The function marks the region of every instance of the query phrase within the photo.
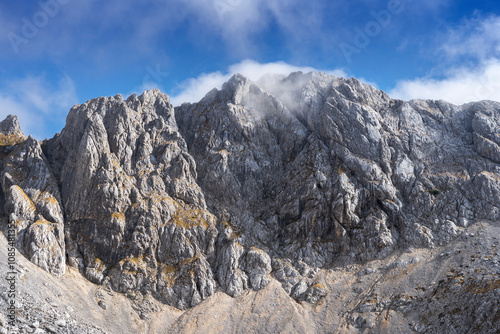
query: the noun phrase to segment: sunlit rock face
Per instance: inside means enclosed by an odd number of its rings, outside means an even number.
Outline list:
[[[64,232],[64,221],[60,194],[56,179],[51,172],[45,157],[38,141],[31,137],[27,139],[21,131],[17,117],[9,115],[5,120],[0,123],[0,153],[2,157],[1,172],[0,171],[3,193],[1,198],[4,203],[3,208],[9,221],[13,224],[16,236],[17,248],[31,261],[56,276],[60,276],[65,273],[66,265]]]
[[[356,81],[313,72],[305,74],[298,72],[286,77],[268,76],[256,83],[236,74],[219,90],[213,89],[199,102],[173,108],[167,95],[155,90],[124,100],[121,96],[97,98],[72,108],[62,132],[42,143],[23,136],[16,118],[10,116],[0,124],[1,175],[5,215],[17,223],[19,249],[34,263],[57,276],[64,274],[66,264],[76,268],[89,280],[123,293],[139,292],[181,309],[193,307],[220,289],[235,298],[250,289],[261,290],[275,277],[295,300],[315,303],[330,292],[314,280],[318,270],[342,263],[356,263],[383,258],[408,247],[435,247],[449,243],[476,221],[500,219],[500,103],[483,102],[457,106],[441,101],[396,101],[381,91]]]
[[[339,258],[364,261],[385,256],[401,247],[442,245],[458,235],[469,224],[480,219],[498,219],[498,164],[496,160],[500,105],[491,101],[458,106],[441,101],[401,101],[392,99],[383,92],[352,79],[344,79],[318,73],[294,73],[285,78],[270,76],[258,84],[236,74],[220,91],[214,90],[198,103],[181,105],[176,111],[177,122],[191,154],[197,162],[198,182],[203,191],[210,210],[222,220],[230,221],[243,245],[257,245],[274,256],[303,261],[313,266],[329,266]]]

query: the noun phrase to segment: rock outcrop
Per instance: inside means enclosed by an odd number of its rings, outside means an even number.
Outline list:
[[[68,116],[66,126],[60,134],[45,143],[47,153],[51,160],[54,172],[59,177],[65,210],[68,263],[80,269],[88,279],[96,283],[109,285],[117,291],[125,293],[138,291],[152,295],[165,302],[182,309],[196,304],[214,292],[215,282],[209,261],[213,261],[217,234],[215,217],[206,209],[204,195],[197,184],[196,164],[177,128],[173,109],[167,96],[156,90],[147,92],[138,97],[134,95],[124,101],[120,96],[95,99],[73,108]]]
[[[284,79],[269,77],[259,85],[241,76],[234,76],[220,91],[214,90],[198,103],[182,105],[176,112],[179,127],[197,164],[199,183],[205,194],[209,208],[221,219],[228,220],[240,234],[239,241],[244,245],[256,245],[275,256],[304,261],[313,266],[329,266],[337,261],[368,260],[385,256],[401,246],[432,246],[447,243],[472,221],[482,219],[497,219],[498,187],[495,178],[500,168],[495,161],[498,121],[500,105],[491,101],[459,106],[441,101],[395,101],[381,91],[352,79],[342,79],[318,73],[295,73]]]
[[[5,197],[5,211],[10,222],[14,223],[16,231],[18,249],[23,253],[34,263],[56,276],[64,275],[66,263],[64,232],[64,221],[59,190],[56,180],[49,169],[48,164],[38,141],[31,137],[25,140],[15,117],[9,116],[0,125],[2,139],[6,138],[4,143],[10,153],[4,158],[1,173],[2,190]]]
[[[22,142],[27,139],[22,132],[17,116],[13,115],[8,115],[4,120],[0,122],[0,146],[4,147],[7,146],[12,146]]]
[[[330,289],[317,281],[318,269],[385,258],[398,250],[413,247],[434,247],[449,243],[476,221],[500,219],[500,104],[488,101],[457,106],[441,101],[403,101],[391,99],[386,93],[352,79],[339,78],[319,73],[293,73],[285,78],[269,76],[256,83],[236,74],[220,90],[214,89],[199,102],[174,108],[166,95],[154,89],[140,96],[97,98],[71,108],[63,131],[42,144],[23,136],[16,119],[10,116],[0,124],[2,163],[1,176],[6,215],[17,224],[19,248],[35,263],[55,275],[63,275],[66,263],[78,269],[88,280],[124,294],[142,294],[181,309],[193,307],[220,289],[231,296],[241,296],[246,289],[261,290],[275,277],[294,300],[316,303],[327,295]]]

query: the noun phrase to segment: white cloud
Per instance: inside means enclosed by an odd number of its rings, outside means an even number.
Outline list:
[[[181,85],[181,92],[177,94],[170,97],[170,99],[173,105],[176,106],[180,105],[185,102],[196,102],[205,96],[208,92],[214,88],[220,89],[223,83],[227,81],[231,76],[231,74],[224,74],[220,72],[214,72],[212,73],[202,74],[196,78],[191,78],[185,81]]]
[[[398,82],[395,88],[388,92],[391,97],[407,100],[412,99],[441,99],[459,105],[473,101],[488,100],[500,101],[500,60],[493,59],[485,62],[478,68],[460,68],[450,71],[448,76],[441,80],[430,78],[421,78]]]
[[[405,100],[414,99],[442,99],[458,105],[474,101],[487,100],[500,101],[500,16],[490,16],[485,18],[476,17],[462,22],[460,26],[447,31],[445,35],[438,38],[438,51],[436,55],[439,62],[439,67],[447,69],[440,78],[429,76],[407,80],[399,81],[393,89],[387,92],[393,97]],[[434,72],[439,72],[437,67]]]
[[[287,40],[293,40],[295,36],[299,36],[305,31],[310,31],[312,26],[318,27],[322,24],[318,19],[321,15],[312,15],[321,13],[314,4],[322,1],[305,2],[298,0],[216,0],[212,1],[200,0],[193,0],[186,3],[189,12],[197,18],[199,23],[219,34],[229,46],[232,52],[247,55],[255,50],[253,36],[273,23],[277,24],[282,30],[287,32],[286,36]],[[309,19],[314,16],[315,22]],[[309,39],[314,35],[308,35]]]
[[[22,129],[25,135],[31,135],[40,140],[51,137],[64,126],[64,122],[69,109],[78,102],[73,82],[70,77],[65,76],[59,80],[57,85],[52,84],[43,77],[28,77],[21,79],[10,81],[0,93],[0,120],[3,120],[7,115],[12,114],[17,115],[21,124]]]
[[[444,37],[442,49],[448,57],[458,57],[462,56],[480,59],[487,59],[500,56],[500,16],[490,16],[485,18],[476,17],[472,19],[465,20],[460,27],[448,31]]]
[[[181,86],[181,92],[171,97],[172,104],[176,106],[186,102],[196,102],[205,96],[208,92],[214,88],[220,89],[224,83],[230,79],[232,75],[239,73],[253,81],[257,81],[267,74],[276,74],[287,75],[293,72],[300,71],[305,72],[316,71],[320,71],[337,76],[345,77],[346,73],[341,70],[332,70],[330,71],[320,70],[310,67],[303,67],[291,65],[284,62],[260,63],[248,59],[239,63],[231,65],[225,73],[217,72],[203,74],[197,77],[186,80]]]
[[[40,28],[33,38],[28,38],[27,43],[18,45],[21,55],[27,57],[34,55],[47,54],[58,57],[84,49],[95,48],[95,52],[85,52],[96,59],[101,54],[110,57],[118,52],[126,51],[133,47],[136,54],[152,54],[158,51],[158,42],[164,40],[165,33],[169,34],[181,29],[200,45],[213,40],[212,36],[221,37],[229,52],[240,55],[256,52],[258,40],[255,35],[275,23],[284,33],[283,38],[289,40],[307,37],[310,41],[315,36],[319,39],[322,22],[317,18],[321,16],[320,5],[327,2],[323,0],[308,2],[297,0],[189,0],[147,0],[139,2],[130,0],[110,1],[88,0],[86,1],[71,1],[64,5],[59,6],[56,14],[48,20],[47,24]],[[22,37],[22,17],[26,16],[30,21],[35,13],[42,11],[41,6],[34,6],[22,14],[11,12],[4,16],[10,20],[0,20],[0,32],[13,32]],[[0,46],[6,47],[6,51],[13,52],[9,42],[7,38],[0,40]],[[104,41],[107,45],[96,47],[96,42]],[[128,52],[121,55],[131,57]],[[108,36],[121,36],[115,39]],[[318,32],[314,34],[308,34],[312,31]]]

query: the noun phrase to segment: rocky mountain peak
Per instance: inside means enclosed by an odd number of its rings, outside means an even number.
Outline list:
[[[158,100],[162,100],[166,102],[166,103],[170,103],[168,95],[162,93],[159,89],[155,88],[154,89],[145,91],[138,98],[142,103],[144,105],[149,105],[153,104]]]
[[[21,129],[17,116],[13,115],[8,115],[4,120],[0,122],[0,146],[11,146],[20,143],[26,139]]]
[[[0,132],[6,135],[11,134],[18,133],[22,133],[18,119],[16,115],[8,115],[4,120],[0,122]]]
[[[256,90],[257,88],[255,84],[247,78],[240,74],[235,74],[225,83],[224,83],[220,92],[220,99],[225,101],[228,100],[233,104],[238,105],[242,103],[244,98],[247,97],[251,90]]]
[[[194,307],[219,289],[234,297],[248,289],[261,290],[275,277],[287,294],[299,301],[315,303],[329,292],[318,280],[319,269],[383,259],[409,247],[436,247],[449,243],[477,221],[500,219],[500,139],[496,130],[500,127],[500,104],[487,102],[457,106],[440,101],[400,101],[355,79],[346,79],[315,72],[267,77],[256,83],[238,74],[196,103],[173,107],[167,95],[155,89],[123,99],[121,95],[93,99],[71,109],[62,132],[41,144],[31,138],[4,156],[1,176],[6,215],[20,222],[18,245],[29,259],[55,275],[63,275],[66,264],[76,268],[89,280],[121,293],[140,293],[181,309]],[[14,116],[0,123],[0,133],[6,136],[21,132]]]

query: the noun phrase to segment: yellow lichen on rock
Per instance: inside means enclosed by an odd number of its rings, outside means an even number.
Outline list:
[[[27,139],[26,138],[24,135],[20,134],[14,134],[6,135],[2,133],[0,133],[0,146],[12,146],[23,142]]]

